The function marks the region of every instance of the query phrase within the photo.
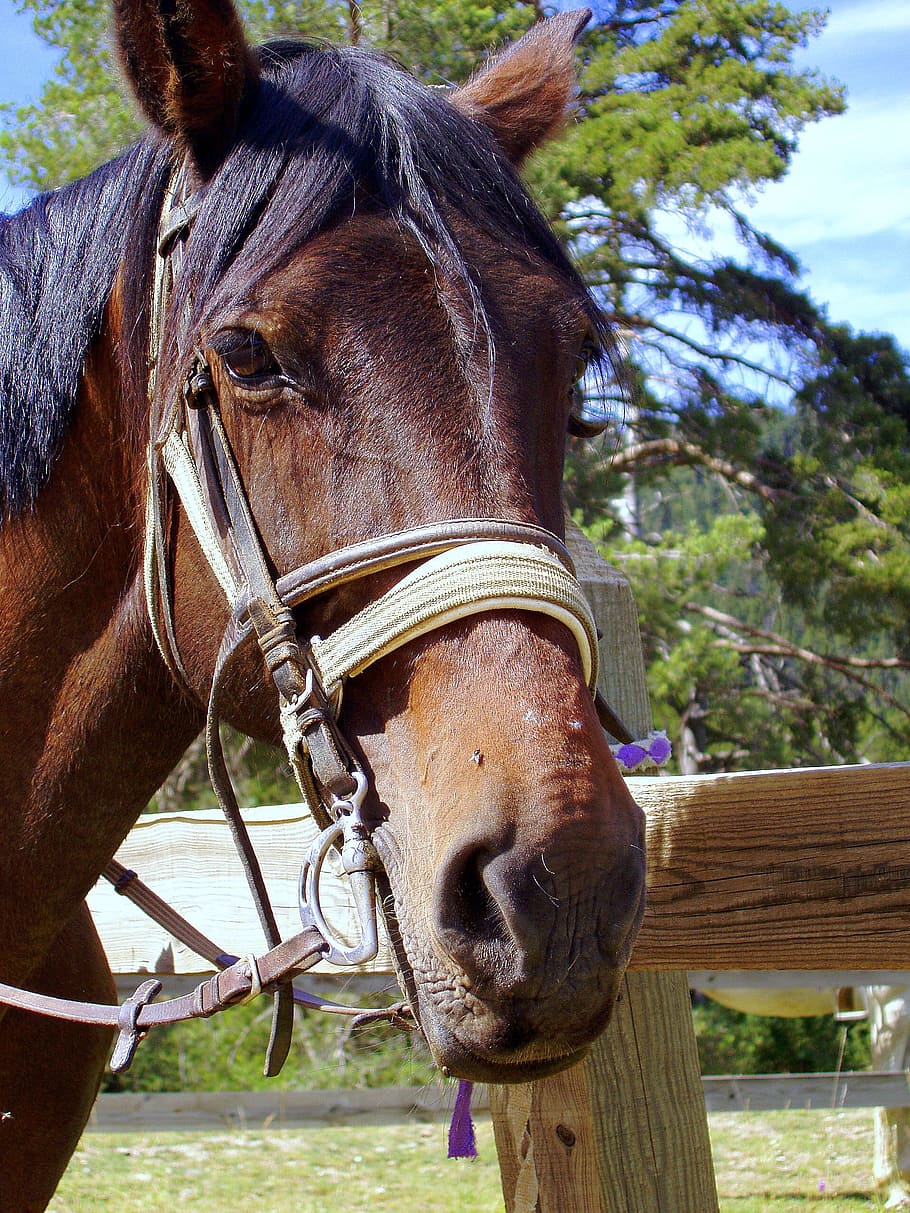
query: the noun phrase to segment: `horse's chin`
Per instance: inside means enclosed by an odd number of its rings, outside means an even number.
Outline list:
[[[437,1023],[428,1032],[425,1025],[424,1030],[434,1061],[441,1071],[450,1077],[489,1084],[511,1084],[529,1082],[555,1074],[580,1062],[588,1052],[590,1044],[563,1054],[534,1055],[534,1050],[518,1050],[512,1055],[484,1048],[480,1049],[460,1039],[445,1027]]]
[[[530,1025],[528,1013],[510,1013],[508,1008],[478,1007],[475,1003],[474,1014],[464,1017],[453,1016],[433,1005],[433,1001],[420,997],[418,1020],[434,1061],[441,1071],[451,1077],[478,1082],[501,1084],[528,1082],[560,1072],[582,1060],[610,1017],[608,1011],[586,1030],[567,1032],[541,1030]]]

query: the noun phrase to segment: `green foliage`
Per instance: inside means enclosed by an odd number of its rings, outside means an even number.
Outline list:
[[[743,498],[720,492],[715,477],[698,470],[679,468],[662,475],[659,492],[643,490],[641,511],[647,525],[647,539],[624,540],[615,522],[611,535],[596,534],[607,556],[628,573],[638,605],[654,717],[675,739],[680,770],[692,772],[897,760],[905,756],[910,737],[910,685],[902,652],[907,620],[900,604],[910,582],[904,571],[904,546],[889,564],[883,544],[871,570],[846,539],[854,534],[855,520],[827,520],[815,496],[787,514],[793,529],[788,540],[776,515],[772,521]],[[879,535],[874,519],[866,523]],[[824,566],[817,554],[827,552]]]
[[[35,30],[46,43],[61,53],[52,76],[35,104],[0,106],[0,162],[13,184],[39,191],[51,189],[86,173],[136,140],[143,127],[120,83],[108,39],[109,0],[13,0],[20,11],[32,14]],[[461,0],[402,0],[396,5],[368,1],[362,5],[326,0],[238,0],[251,41],[257,44],[274,38],[289,37],[365,42],[393,56],[430,84],[465,80],[491,46],[523,33],[538,16],[535,6],[520,3],[503,8]]]
[[[284,754],[262,743],[255,742],[227,726],[222,725],[222,742],[233,785],[240,805],[276,805],[297,803],[301,797]],[[203,736],[198,736],[149,806],[155,812],[179,811],[217,807],[215,795],[210,782]]]
[[[831,330],[819,373],[803,386],[795,398],[799,431],[791,465],[792,489],[766,510],[774,572],[787,598],[812,616],[819,625],[845,636],[852,646],[865,645],[871,633],[887,629],[896,639],[896,656],[910,658],[910,432],[910,377],[907,359],[887,336],[854,335],[843,327]]]
[[[595,194],[613,208],[645,218],[652,207],[670,202],[685,206],[726,205],[741,187],[779,178],[786,171],[801,126],[841,107],[840,92],[810,74],[792,71],[792,53],[820,28],[823,18],[816,12],[795,13],[768,0],[688,0],[675,5],[617,4],[591,40],[584,89],[585,121],[576,134],[585,154],[572,160],[585,166],[585,175],[571,174],[583,193]]]
[[[602,451],[581,444],[569,454],[570,503],[577,522],[629,576],[638,601],[655,719],[676,738],[678,761],[685,772],[905,759],[910,741],[910,454],[910,365],[889,336],[855,335],[846,327],[820,326],[815,363],[785,410],[731,397],[712,375],[701,375],[702,393],[673,419],[644,393],[621,446],[613,436]]]
[[[838,1023],[832,1015],[802,1018],[785,1018],[749,1015],[726,1008],[709,999],[699,997],[693,1009],[701,1072],[706,1075],[834,1072],[838,1070],[863,1070],[870,1064],[867,1024],[862,1022],[846,1026]]]
[[[368,44],[394,57],[418,77],[433,85],[464,82],[493,48],[520,36],[539,18],[540,11],[536,4],[521,2],[506,6],[467,0],[397,0],[396,4],[374,1],[360,7],[363,40]]]
[[[123,101],[106,40],[108,6],[104,0],[16,0],[19,10],[32,13],[34,28],[42,39],[61,54],[51,80],[46,84],[38,105],[0,107],[0,157],[12,183],[42,191],[84,174],[111,157],[136,138],[140,125]]]

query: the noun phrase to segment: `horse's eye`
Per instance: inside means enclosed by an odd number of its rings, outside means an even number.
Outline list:
[[[575,386],[580,389],[581,383],[589,368],[597,359],[597,351],[593,344],[586,343],[576,360],[575,373]]]
[[[269,387],[282,376],[282,370],[263,337],[255,331],[237,329],[224,334],[214,344],[230,377],[242,387]]]
[[[568,432],[575,437],[595,437],[606,428],[606,422],[584,415],[585,396],[584,391],[584,379],[589,369],[600,358],[600,351],[592,344],[586,344],[579,355],[575,366],[575,380],[569,392],[571,407],[568,423]]]

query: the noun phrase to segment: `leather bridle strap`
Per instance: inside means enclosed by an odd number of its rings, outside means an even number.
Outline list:
[[[218,496],[219,472],[210,465],[215,448],[201,435],[190,405],[197,390],[201,398],[207,384],[195,384],[191,375],[183,398],[167,402],[162,410],[159,369],[168,301],[183,264],[185,240],[200,205],[200,194],[187,195],[187,169],[185,163],[177,170],[166,195],[158,230],[149,343],[150,365],[149,389],[150,409],[149,478],[145,559],[146,593],[153,633],[166,662],[185,687],[189,682],[176,641],[171,604],[168,554],[165,539],[166,501],[159,464],[164,464],[210,565],[230,602],[245,584],[260,592],[270,582],[258,542],[246,544],[247,568],[238,568],[235,550],[221,539],[226,521]],[[268,946],[279,947],[281,938],[258,861],[246,831],[224,762],[208,751],[213,785],[232,832]],[[266,1059],[266,1074],[278,1074],[289,1051],[293,1020],[293,1000],[289,987],[280,984],[275,990],[271,1036]]]
[[[241,958],[227,952],[200,931],[140,879],[136,872],[113,859],[106,866],[102,874],[118,895],[124,897],[186,947],[207,961],[216,969],[225,970]],[[295,1004],[306,1009],[327,1012],[361,1021],[366,1014],[371,1021],[382,1017],[400,1026],[407,1017],[402,1005],[368,1011],[328,999],[294,985],[293,996]]]
[[[200,984],[187,995],[158,1003],[151,1002],[162,988],[157,979],[144,982],[125,1003],[119,1006],[81,1002],[38,994],[0,983],[0,1001],[9,1006],[68,1021],[119,1029],[119,1036],[109,1065],[113,1072],[128,1068],[138,1043],[150,1028],[208,1017],[228,1007],[245,1001],[263,991],[276,988],[291,989],[290,985],[281,985],[317,963],[326,950],[325,941],[317,930],[308,928],[259,957],[243,957]]]
[[[354,677],[392,651],[439,628],[474,616],[481,611],[532,610],[559,620],[575,638],[587,684],[593,689],[597,675],[597,635],[591,611],[577,582],[551,553],[522,542],[478,541],[466,547],[442,553],[422,564],[324,639],[315,635],[310,641],[310,655],[330,696],[335,696],[346,679]]]

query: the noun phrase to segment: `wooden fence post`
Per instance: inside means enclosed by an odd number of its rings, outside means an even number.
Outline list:
[[[718,1207],[704,1102],[685,972],[628,972],[611,1024],[582,1064],[551,1078],[525,1085],[490,1087],[490,1099],[507,1213],[715,1213]],[[652,724],[635,606],[627,580],[603,561],[582,534],[574,529],[568,536],[581,583],[591,603],[601,632],[601,685],[609,701],[636,736],[645,736]]]

